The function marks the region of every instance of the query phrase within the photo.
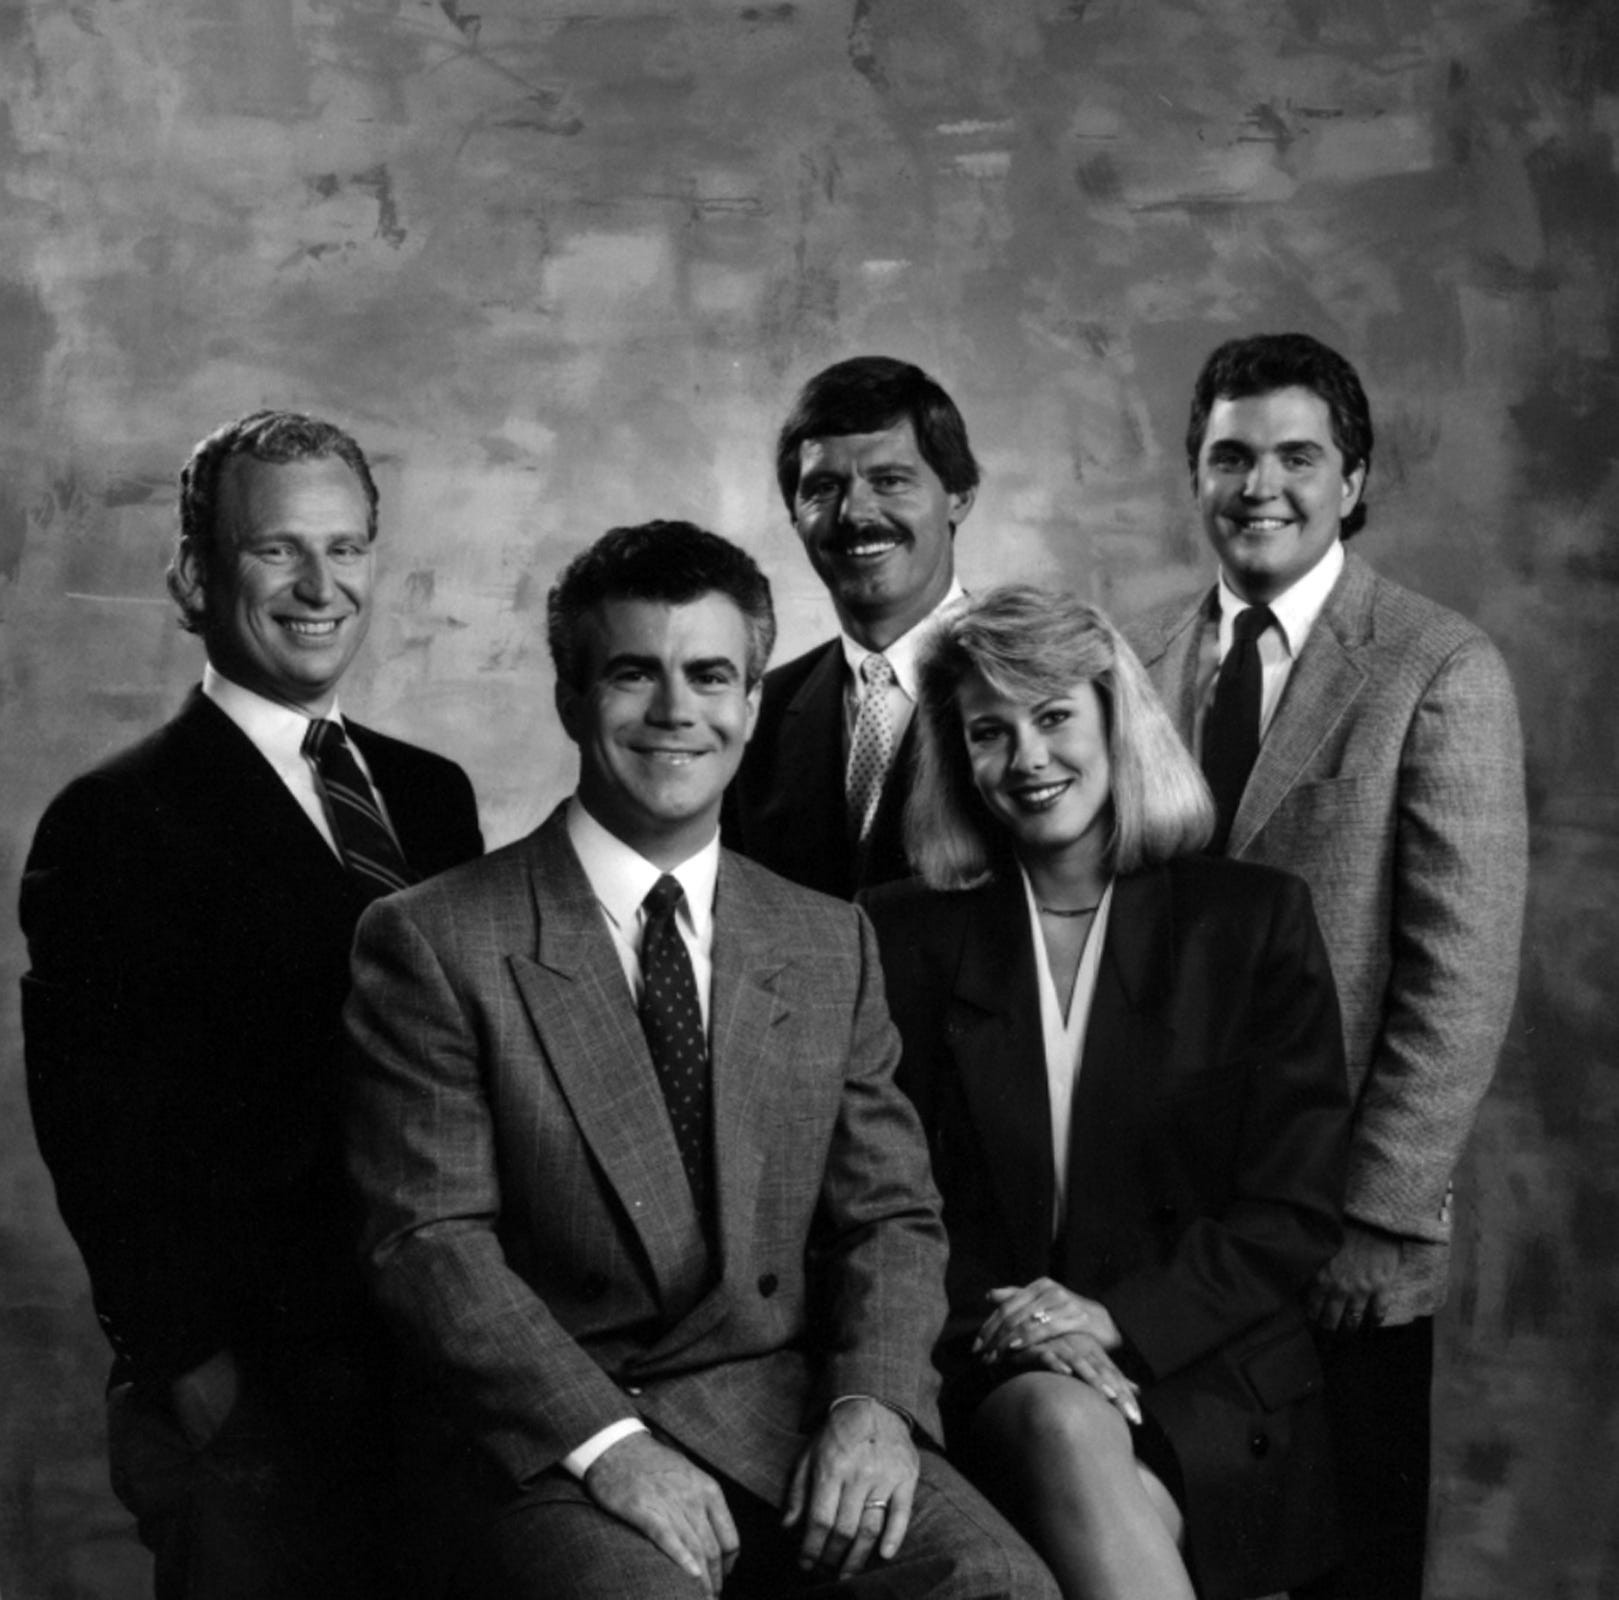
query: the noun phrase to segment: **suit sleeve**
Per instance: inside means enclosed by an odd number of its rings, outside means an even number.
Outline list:
[[[920,1122],[913,1107],[894,1082],[900,1044],[886,1007],[875,935],[863,911],[850,910],[858,923],[859,971],[841,1105],[827,1157],[815,1245],[822,1302],[816,1318],[824,1359],[816,1401],[821,1410],[839,1395],[868,1394],[905,1412],[928,1434],[938,1437],[937,1378],[930,1356],[945,1315],[944,1278],[946,1243]]]
[[[1239,998],[1248,1011],[1238,1039],[1247,1082],[1232,1165],[1231,1198],[1217,1213],[1193,1217],[1161,1261],[1127,1275],[1101,1296],[1132,1349],[1158,1379],[1196,1360],[1296,1299],[1315,1270],[1329,1258],[1340,1240],[1340,1212],[1348,1118],[1341,1025],[1329,960],[1303,882],[1285,878],[1271,902],[1261,955],[1246,995]],[[1240,997],[1223,995],[1216,1002],[1227,1006]]]
[[[1500,655],[1483,636],[1473,635],[1444,660],[1415,711],[1402,752],[1398,777],[1391,966],[1381,1027],[1355,1115],[1346,1205],[1350,1217],[1406,1237],[1440,1242],[1449,1236],[1447,1197],[1453,1171],[1495,1069],[1515,999],[1527,869],[1527,831],[1522,740],[1512,685]]]
[[[23,878],[20,911],[32,963],[21,984],[27,1087],[40,1150],[55,1183],[60,1211],[86,1262],[98,1315],[114,1349],[145,1381],[161,1384],[194,1367],[230,1343],[228,1307],[221,1303],[206,1211],[192,1194],[173,1194],[174,1144],[185,1132],[167,1112],[175,1070],[164,1021],[183,1000],[184,967],[162,927],[172,882],[154,857],[156,829],[138,795],[93,777],[72,785],[51,805],[40,824]]]
[[[347,1022],[355,1053],[348,1158],[364,1211],[362,1256],[385,1314],[401,1339],[434,1374],[469,1429],[519,1484],[546,1470],[607,1425],[636,1416],[625,1397],[508,1263],[497,1229],[502,1206],[492,1119],[481,1065],[477,1023],[437,952],[404,906],[386,898],[369,909],[358,928]]]

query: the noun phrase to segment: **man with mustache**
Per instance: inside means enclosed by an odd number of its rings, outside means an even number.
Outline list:
[[[831,365],[806,383],[779,434],[776,465],[779,488],[810,562],[832,599],[841,635],[770,672],[765,679],[757,729],[725,802],[726,843],[794,881],[845,898],[868,886],[909,875],[901,830],[911,755],[916,663],[933,619],[961,593],[952,562],[954,533],[972,508],[980,475],[961,415],[945,390],[918,367],[888,357],[864,355]]]
[[[198,444],[180,478],[180,535],[168,581],[185,629],[202,637],[208,658],[201,684],[167,725],[70,784],[42,817],[22,882],[21,911],[32,967],[22,981],[27,1080],[36,1130],[64,1218],[87,1263],[97,1314],[115,1354],[106,1404],[113,1484],[153,1552],[159,1600],[350,1600],[394,1592],[386,1544],[380,1343],[358,1279],[337,1143],[349,946],[360,912],[373,898],[481,853],[475,798],[464,772],[446,759],[343,720],[337,690],[372,620],[378,492],[360,446],[329,422],[269,410],[224,426]]]

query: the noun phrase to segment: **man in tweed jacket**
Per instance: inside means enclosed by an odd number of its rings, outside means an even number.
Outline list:
[[[443,1564],[427,1588],[467,1599],[786,1594],[814,1582],[893,1600],[1055,1595],[1048,1575],[1011,1529],[927,1444],[939,1431],[931,1347],[943,1320],[945,1243],[917,1116],[893,1080],[899,1042],[884,1006],[875,938],[864,914],[719,849],[719,803],[753,726],[773,628],[768,584],[742,550],[683,522],[613,530],[571,564],[549,599],[559,714],[581,757],[578,792],[531,836],[436,884],[390,897],[361,924],[349,1021],[360,1056],[350,1158],[366,1205],[366,1260],[384,1310],[407,1351],[404,1462],[420,1474],[421,1526]],[[682,1002],[682,1082],[656,1044],[671,995]]]
[[[1471,622],[1383,578],[1342,545],[1365,521],[1364,489],[1373,441],[1368,403],[1352,366],[1306,335],[1267,335],[1228,342],[1210,356],[1195,389],[1186,448],[1203,523],[1221,566],[1215,590],[1140,620],[1128,631],[1185,738],[1200,755],[1218,670],[1236,635],[1235,617],[1250,606],[1271,608],[1257,648],[1263,671],[1259,751],[1229,820],[1228,854],[1293,870],[1309,882],[1340,992],[1354,1117],[1346,1206],[1346,1242],[1312,1290],[1338,1447],[1349,1560],[1311,1596],[1419,1597],[1426,1537],[1433,1318],[1446,1293],[1453,1171],[1496,1063],[1514,999],[1526,872],[1526,831],[1521,738],[1512,688],[1499,652]]]

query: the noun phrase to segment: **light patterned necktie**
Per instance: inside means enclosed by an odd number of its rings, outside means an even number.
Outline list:
[[[655,883],[643,902],[645,918],[641,944],[642,995],[639,1011],[650,1053],[664,1094],[675,1137],[706,1237],[713,1239],[713,1218],[710,1131],[709,1054],[690,956],[675,919],[685,893],[677,879],[666,873]]]
[[[1263,674],[1258,642],[1261,635],[1276,619],[1267,606],[1252,606],[1239,611],[1233,622],[1233,640],[1217,675],[1214,698],[1206,715],[1202,735],[1202,766],[1217,805],[1216,832],[1208,847],[1210,853],[1224,854],[1234,818],[1260,747]]]
[[[418,881],[408,865],[370,785],[349,746],[343,726],[334,720],[312,719],[304,737],[303,750],[312,762],[329,821],[347,867],[369,898],[376,898]]]
[[[850,832],[857,842],[864,843],[871,831],[894,752],[894,723],[888,690],[895,681],[894,669],[883,654],[875,653],[865,656],[860,669],[865,687],[859,706],[852,735],[846,781],[846,795]]]

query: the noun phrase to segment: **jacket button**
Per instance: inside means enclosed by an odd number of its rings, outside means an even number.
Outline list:
[[[631,1398],[639,1398],[643,1396],[644,1392],[642,1386],[632,1385],[626,1385],[624,1391],[627,1396]]]
[[[757,1282],[757,1287],[761,1296],[768,1298],[776,1292],[779,1280],[775,1273],[765,1273],[760,1276]]]
[[[1267,1433],[1261,1429],[1255,1429],[1251,1434],[1249,1440],[1249,1447],[1252,1454],[1255,1458],[1263,1458],[1268,1454],[1270,1447],[1270,1441]]]

